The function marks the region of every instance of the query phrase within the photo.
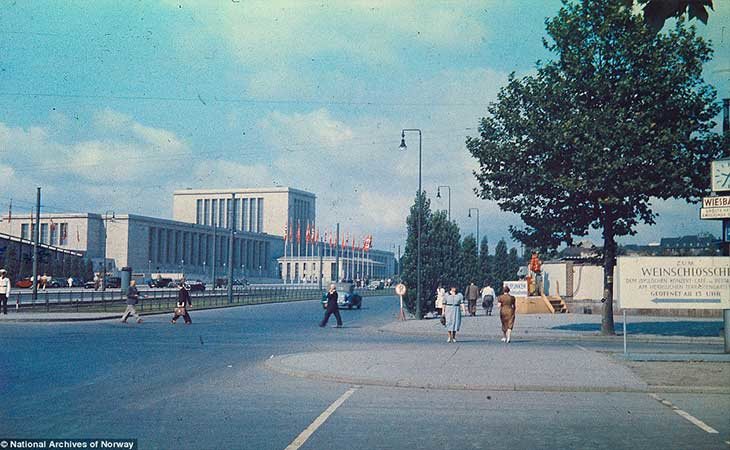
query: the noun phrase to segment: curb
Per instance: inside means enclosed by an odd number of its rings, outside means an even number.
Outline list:
[[[429,390],[466,391],[534,392],[571,393],[678,393],[705,394],[725,394],[730,395],[730,388],[709,386],[695,386],[691,387],[677,386],[658,386],[634,387],[606,386],[602,387],[594,386],[551,386],[529,385],[484,385],[421,383],[404,380],[396,380],[392,381],[359,377],[348,377],[332,374],[294,369],[283,365],[276,360],[282,357],[277,357],[262,362],[263,368],[283,375],[319,381],[330,381],[345,384]]]
[[[632,342],[653,343],[674,344],[682,343],[693,344],[709,344],[722,345],[724,341],[722,337],[673,337],[653,335],[633,335],[629,334],[627,339],[629,344]],[[520,333],[512,336],[514,341],[528,340],[533,338],[538,339],[561,341],[571,341],[622,342],[623,335],[608,336],[604,336],[592,334],[580,335],[569,335]],[[430,331],[403,331],[388,329],[387,326],[376,329],[379,332],[407,336],[441,336],[442,333]],[[502,335],[480,335],[468,333],[462,333],[461,336],[470,338],[486,340],[498,340],[502,338]]]

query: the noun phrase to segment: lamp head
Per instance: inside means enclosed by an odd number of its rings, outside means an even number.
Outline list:
[[[468,218],[471,218],[471,209],[469,209],[468,214]]]
[[[402,135],[402,137],[399,149],[403,151],[407,150],[407,146],[405,142],[405,134],[403,130]]]
[[[437,196],[435,197],[440,198],[441,198],[440,193],[440,187],[437,187]]]

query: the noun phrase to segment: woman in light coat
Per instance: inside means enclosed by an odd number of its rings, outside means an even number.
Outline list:
[[[438,315],[442,315],[444,313],[443,308],[443,303],[444,297],[446,293],[444,288],[442,287],[444,286],[439,285],[436,292],[435,308]]]
[[[451,343],[456,341],[456,333],[459,331],[461,323],[461,306],[463,302],[463,296],[461,293],[457,293],[457,288],[452,285],[449,293],[444,296],[443,304],[445,309],[446,327],[448,334],[447,342]]]

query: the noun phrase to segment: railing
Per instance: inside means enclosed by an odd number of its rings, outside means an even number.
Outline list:
[[[15,308],[20,312],[120,312],[126,307],[126,297],[118,290],[100,291],[50,289],[38,292],[38,297],[34,300],[31,292],[14,290],[8,300],[9,309]],[[320,299],[324,291],[314,287],[291,286],[271,287],[246,286],[233,289],[232,300],[229,304],[226,289],[221,289],[190,292],[193,309],[203,309],[268,303],[300,301]],[[163,311],[172,311],[177,302],[177,289],[152,289],[139,291],[141,297],[137,306],[138,312]],[[354,290],[363,296],[395,295],[392,288],[372,290]]]

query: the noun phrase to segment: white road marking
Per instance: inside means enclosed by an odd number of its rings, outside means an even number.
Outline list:
[[[298,450],[311,436],[334,412],[338,408],[359,388],[354,386],[347,391],[334,402],[321,414],[290,444],[286,448],[285,450]]]
[[[653,398],[659,402],[673,410],[677,414],[684,418],[699,428],[708,433],[715,434],[719,434],[719,432],[705,423],[699,419],[684,411],[680,409],[669,401],[661,398],[657,395],[652,393],[648,395]]]
[[[591,351],[590,351],[584,347],[580,345],[574,344],[575,346],[576,347],[581,350],[588,353],[591,353]]]

